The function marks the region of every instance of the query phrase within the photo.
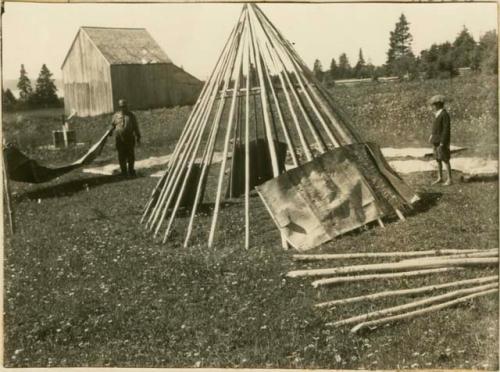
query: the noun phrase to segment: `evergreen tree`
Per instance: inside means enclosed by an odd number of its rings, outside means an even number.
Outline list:
[[[19,100],[23,103],[28,103],[31,101],[33,92],[32,89],[31,82],[27,75],[27,73],[25,69],[23,64],[21,64],[20,76],[18,82],[17,87],[19,90]]]
[[[53,105],[58,105],[59,101],[56,93],[57,89],[52,78],[52,74],[46,66],[47,65],[43,64],[36,83],[35,94],[34,93],[36,103],[45,107]]]
[[[474,39],[468,30],[464,25],[462,29],[453,43],[453,44],[455,63],[456,67],[477,67],[473,65],[477,45]]]
[[[404,14],[401,14],[398,22],[396,23],[394,31],[390,31],[389,49],[387,53],[387,60],[386,65],[390,72],[399,76],[403,76],[406,74],[411,74],[415,68],[416,61],[412,51],[411,46],[413,39],[410,32],[409,23]]]
[[[338,78],[338,67],[335,58],[332,58],[330,65],[329,74],[330,79],[333,80]]]
[[[482,73],[491,74],[498,74],[498,37],[495,29],[487,32],[480,38],[479,43],[477,50],[478,58],[479,59],[478,66]]]
[[[351,77],[352,71],[347,55],[343,53],[339,56],[339,60],[338,71],[339,78],[347,78]]]
[[[434,44],[427,50],[423,50],[420,57],[421,63],[421,69],[425,74],[425,78],[447,78],[455,76],[458,74],[455,62],[454,49],[451,43],[447,42],[440,44]]]
[[[362,49],[360,48],[359,52],[358,61],[355,66],[354,71],[355,76],[356,78],[360,78],[365,77],[365,71],[366,63],[363,56]]]
[[[313,70],[313,72],[317,80],[321,82],[323,79],[324,71],[323,73],[323,68],[321,63],[317,58],[314,63]]]
[[[5,90],[7,91],[2,91],[2,104],[4,109],[8,111],[14,108],[17,102],[17,101],[14,95],[10,89]]]

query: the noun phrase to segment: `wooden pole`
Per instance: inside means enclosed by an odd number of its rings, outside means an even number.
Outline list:
[[[294,144],[287,126],[283,116],[282,110],[273,85],[270,75],[268,66],[264,63],[264,73],[270,89],[272,97],[275,103],[276,108],[279,121],[281,125],[287,144],[288,150],[290,153],[293,163],[296,168],[299,164],[296,153]],[[261,56],[263,55],[261,50]]]
[[[166,198],[172,192],[172,188],[177,182],[177,180],[184,170],[186,160],[189,156],[191,150],[196,137],[202,125],[203,120],[202,119],[205,113],[210,100],[210,95],[202,96],[202,104],[199,111],[195,115],[190,127],[191,127],[183,142],[179,142],[178,145],[179,150],[176,157],[171,159],[171,163],[161,193],[155,206],[147,222],[146,226],[151,230],[155,225],[162,212],[167,213],[164,207]],[[210,81],[210,89],[213,90],[216,86],[215,81]],[[156,234],[159,228],[158,226],[154,235]]]
[[[3,178],[3,182],[5,199],[7,208],[7,212],[8,216],[11,235],[15,235],[15,226],[14,211],[12,205],[10,187],[8,177],[7,163],[5,160],[5,156],[2,150],[3,174],[2,172]]]
[[[301,127],[289,94],[286,88],[286,84],[283,78],[283,70],[279,69],[277,64],[275,61],[270,49],[266,43],[266,47],[275,71],[280,80],[280,83],[291,115],[301,143],[302,148],[306,157],[307,161],[311,161],[313,159],[310,147],[305,138],[303,131]]]
[[[456,266],[483,265],[487,265],[498,264],[498,258],[485,257],[487,258],[468,258],[444,260],[437,258],[433,261],[428,261],[422,264],[416,263],[383,263],[375,264],[357,265],[333,268],[319,269],[311,269],[291,271],[286,275],[289,277],[307,277],[324,276],[342,274],[383,271],[398,270],[421,269]]]
[[[433,312],[449,307],[465,302],[466,302],[478,297],[483,296],[490,294],[499,293],[497,288],[487,290],[478,292],[449,301],[440,304],[436,304],[425,308],[401,314],[382,318],[374,320],[361,323],[357,325],[351,329],[351,333],[355,333],[364,328],[371,327],[385,323],[399,320],[408,319],[423,315],[428,313]]]
[[[250,44],[249,36],[246,40],[245,49],[247,53],[246,78],[246,86],[245,109],[245,248],[249,250],[249,239],[250,233],[249,229],[250,221],[249,209],[250,197],[249,199],[250,191],[250,139],[249,141],[250,133],[249,127],[250,99],[251,69],[250,68],[251,63]]]
[[[498,256],[498,249],[494,249],[492,250],[488,250],[480,252],[475,252],[458,254],[450,255],[445,255],[434,257],[426,257],[416,258],[400,261],[405,263],[418,262],[426,262],[426,261],[438,258],[441,259],[450,259],[469,258],[490,257],[494,257]]]
[[[239,87],[242,65],[242,57],[243,49],[240,44],[238,49],[237,64],[239,63],[235,84],[235,90],[234,88],[227,125],[226,135],[224,142],[223,156],[219,173],[214,212],[208,240],[208,246],[212,247],[214,239],[221,199],[224,176],[231,133],[233,126],[235,106],[237,97],[236,96]],[[244,21],[247,22],[248,16]]]
[[[392,314],[417,307],[453,298],[496,288],[498,288],[498,283],[490,283],[492,284],[487,284],[464,289],[461,289],[443,294],[441,295],[433,296],[420,300],[410,302],[405,304],[382,309],[357,316],[326,324],[328,326],[340,326],[354,323],[361,322],[385,315]]]
[[[410,294],[416,294],[430,292],[440,289],[461,286],[465,285],[486,283],[494,281],[498,281],[498,275],[493,275],[491,276],[464,280],[432,285],[406,289],[385,291],[359,296],[329,301],[316,304],[315,307],[320,308],[330,307],[338,305],[343,305],[363,301],[371,301],[389,297],[402,296]]]
[[[198,105],[197,110],[193,110],[189,118],[182,135],[178,142],[164,175],[166,179],[158,200],[153,208],[153,211],[148,219],[146,226],[148,228],[152,226],[152,220],[157,218],[159,211],[158,207],[164,203],[168,188],[167,186],[171,181],[174,176],[173,168],[179,164],[179,155],[184,151],[185,153],[185,147],[188,137],[192,136],[192,132],[196,130],[197,126],[196,125],[203,109],[211,96],[210,92],[214,89],[214,82],[215,84],[215,89],[218,89],[216,82],[220,74],[225,63],[233,52],[237,32],[241,27],[242,12],[239,20],[233,31],[227,41],[216,65],[204,87],[205,91],[204,92],[197,101]]]
[[[296,261],[312,261],[335,260],[362,258],[375,258],[398,257],[403,257],[428,256],[432,255],[440,257],[441,255],[456,254],[477,253],[482,252],[482,250],[476,249],[444,249],[440,250],[410,251],[380,252],[349,253],[329,254],[296,254],[292,256],[292,259]]]
[[[255,11],[256,16],[269,41],[270,41],[277,54],[279,54],[279,49],[284,54],[291,63],[292,72],[296,77],[301,89],[314,112],[324,129],[333,145],[339,147],[339,143],[325,122],[304,86],[302,81],[302,77],[290,53],[287,49],[285,44],[279,42],[278,37],[275,43],[273,40],[273,33],[265,31],[267,30],[272,31],[272,28],[266,24],[265,19],[261,19],[258,12]],[[321,144],[319,148],[321,152],[325,152],[327,147],[324,146],[324,141],[319,132],[312,121],[310,121],[311,129],[321,140]],[[252,8],[259,10],[258,7],[252,4]],[[285,66],[284,62],[282,66]]]
[[[225,99],[221,99],[214,120],[214,128],[213,135],[209,138],[208,145],[202,161],[203,165],[196,192],[195,198],[191,212],[186,234],[184,241],[184,248],[188,246],[192,231],[198,205],[200,201],[204,183],[203,181],[208,170],[213,160],[213,156],[222,113],[225,105]],[[231,58],[231,62],[228,68],[224,68],[225,73],[223,91],[224,93],[228,88],[235,62],[237,57],[237,53],[240,42],[241,33],[243,29],[243,22],[246,18],[246,6],[244,8],[245,17],[242,18],[238,35],[235,41],[235,47],[233,53],[234,56]]]
[[[336,284],[343,283],[349,283],[363,281],[368,281],[384,279],[407,278],[431,274],[448,272],[453,271],[461,270],[464,268],[456,267],[442,267],[444,268],[418,270],[392,273],[378,274],[371,274],[352,276],[343,276],[331,278],[322,279],[318,280],[312,282],[312,286],[316,288],[320,286]]]
[[[305,63],[282,34],[256,4],[254,6],[256,13],[262,18],[265,23],[274,33],[283,46],[288,49],[291,55],[295,57],[295,59],[313,82],[315,83],[316,87],[328,104],[331,110],[325,110],[325,113],[333,116],[332,124],[337,123],[336,127],[348,143],[357,142],[363,142],[359,136],[349,124],[343,120],[334,108],[331,98],[327,92],[310,71]],[[346,128],[349,131],[349,135],[345,132]],[[347,127],[344,129],[342,125]],[[343,124],[339,125],[340,121]],[[317,97],[319,102],[321,100]]]
[[[155,186],[151,194],[151,196],[146,206],[141,219],[141,224],[144,222],[148,214],[149,214],[161,197],[161,195],[157,196],[158,190],[162,190],[166,180],[170,172],[171,166],[175,161],[188,133],[192,130],[193,126],[191,124],[202,103],[208,89],[211,87],[210,82],[216,76],[219,64],[227,55],[230,51],[231,47],[230,43],[237,30],[237,24],[233,28],[229,37],[226,42],[214,68],[208,80],[204,85],[196,102],[191,112],[181,133],[181,135],[175,147],[165,172]]]
[[[267,102],[268,95],[263,76],[262,63],[257,37],[253,28],[251,19],[252,11],[252,6],[250,5],[249,9],[248,24],[251,41],[251,47],[257,66],[257,73],[259,84],[261,88],[260,93],[266,136],[267,134],[267,139],[273,172],[274,178],[280,175],[276,149],[275,147],[271,129],[269,119],[269,109]],[[283,249],[288,249],[288,246],[285,235],[281,230],[280,232]]]
[[[267,31],[263,24],[257,16],[257,18],[263,31],[270,43],[271,48],[273,49],[283,68],[283,73],[285,77],[291,92],[299,108],[301,113],[309,128],[313,136],[320,151],[324,152],[326,148],[324,144],[324,140],[320,135],[312,122],[296,89],[294,84],[291,82],[289,74],[290,74],[283,60],[278,51],[277,45],[270,35]],[[253,4],[250,4],[252,9],[258,8]],[[285,86],[283,86],[283,90],[286,90]]]
[[[193,166],[196,160],[196,155],[198,151],[204,131],[204,127],[205,127],[210,115],[216,96],[213,96],[208,109],[205,116],[202,121],[203,122],[203,126],[199,133],[195,149],[193,152],[184,180],[182,184],[181,189],[177,196],[177,199],[172,212],[164,235],[163,242],[167,242],[166,241],[168,237],[183,196],[188,182],[190,173]],[[232,111],[230,112],[233,113],[234,112],[235,96],[233,95]],[[228,86],[231,77],[231,73],[226,80]],[[223,164],[227,159],[227,151],[223,158]],[[167,202],[166,208],[168,208],[169,203],[170,199]],[[209,137],[211,136],[212,128],[209,132]],[[242,49],[237,45],[236,50]],[[235,87],[234,94],[237,92],[237,87]],[[205,178],[201,178],[200,181],[203,182]],[[236,79],[239,80],[239,75]],[[238,56],[237,54],[236,59],[237,61]],[[207,150],[208,146],[204,149]],[[212,126],[215,127],[215,124]]]

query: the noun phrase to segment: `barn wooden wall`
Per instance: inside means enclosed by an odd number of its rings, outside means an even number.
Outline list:
[[[65,95],[64,99],[65,105],[65,112],[68,116],[74,108],[79,116],[92,116],[113,111],[113,102],[111,84],[111,77],[109,65],[102,55],[92,43],[88,36],[83,31],[79,31],[74,43],[64,64],[62,69]]]
[[[173,64],[152,64],[136,65],[129,64],[127,65],[111,65],[111,75],[113,90],[114,105],[117,106],[118,99],[123,98],[127,99],[130,109],[134,110],[139,109],[146,109],[162,107],[169,107],[180,105],[193,104],[196,100],[202,86],[201,82]]]

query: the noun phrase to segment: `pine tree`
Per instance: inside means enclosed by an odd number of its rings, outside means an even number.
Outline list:
[[[6,110],[10,110],[14,108],[17,102],[16,98],[10,89],[6,89],[8,90],[2,91],[2,104],[4,109]]]
[[[47,65],[43,64],[36,83],[35,94],[34,93],[35,99],[37,104],[47,107],[47,106],[56,105],[60,102],[59,101],[56,93],[57,89],[52,78],[52,74],[46,66]]]
[[[410,73],[412,73],[416,66],[416,62],[415,57],[412,51],[411,46],[413,39],[410,32],[409,23],[404,14],[401,15],[398,22],[396,23],[394,31],[390,31],[389,49],[387,53],[387,60],[386,64],[388,69],[394,74],[401,76]]]
[[[347,55],[343,52],[339,57],[339,63],[338,67],[339,75],[340,78],[347,78],[351,77],[352,71]]]
[[[27,73],[25,69],[23,64],[21,64],[20,76],[17,85],[18,90],[19,88],[19,100],[23,103],[28,103],[31,101],[33,93],[30,79],[28,78]]]
[[[453,43],[455,63],[457,67],[469,67],[473,64],[474,56],[476,51],[477,45],[473,37],[464,25],[462,29]]]
[[[333,80],[338,78],[338,67],[335,59],[333,57],[330,64],[329,75],[330,79]]]
[[[478,60],[477,64],[482,73],[489,74],[498,74],[498,36],[495,30],[490,30],[480,37],[478,49],[477,53],[478,55]]]
[[[359,52],[358,61],[355,66],[355,74],[356,78],[360,78],[365,77],[365,69],[366,63],[363,56],[362,49],[360,48]]]
[[[323,73],[323,68],[321,63],[317,58],[314,63],[313,70],[313,72],[317,80],[321,82],[323,79],[324,71]]]

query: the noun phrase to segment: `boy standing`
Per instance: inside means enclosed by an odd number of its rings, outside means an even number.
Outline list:
[[[452,185],[452,178],[450,160],[450,137],[451,133],[450,122],[450,117],[444,106],[445,97],[441,95],[437,95],[430,98],[430,103],[433,107],[435,112],[435,117],[432,129],[432,133],[429,139],[430,143],[433,145],[434,155],[438,165],[438,178],[431,184],[435,185],[443,182],[442,171],[442,164],[444,161],[447,171],[447,179],[444,185]]]

